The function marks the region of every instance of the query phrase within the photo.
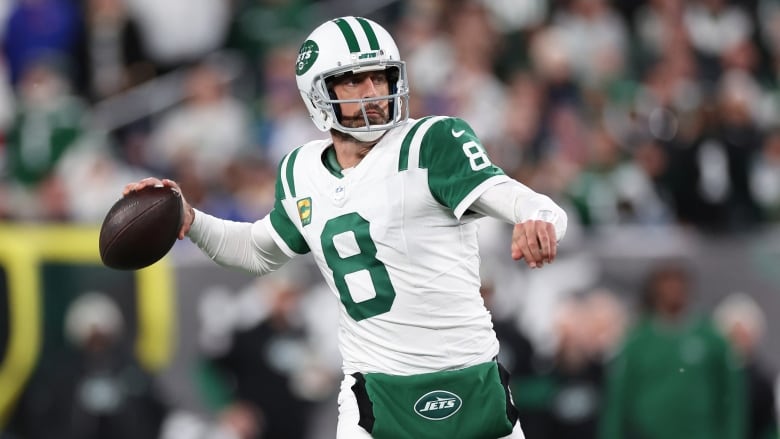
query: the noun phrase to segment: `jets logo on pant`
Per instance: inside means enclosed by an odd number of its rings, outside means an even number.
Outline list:
[[[431,420],[440,420],[448,418],[457,412],[462,407],[462,401],[460,397],[454,393],[442,390],[438,390],[427,393],[418,399],[414,406],[414,411],[421,417]]]

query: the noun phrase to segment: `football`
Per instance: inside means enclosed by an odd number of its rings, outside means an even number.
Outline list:
[[[178,192],[168,187],[146,187],[140,190],[132,192],[115,202],[108,212],[102,224],[99,236],[99,250],[102,261],[107,267],[123,270],[137,270],[151,265],[159,260],[169,252],[176,240],[183,221],[182,198]]]

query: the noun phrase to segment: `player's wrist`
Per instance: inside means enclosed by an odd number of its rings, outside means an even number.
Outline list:
[[[185,208],[185,214],[184,216],[185,220],[185,224],[187,231],[187,235],[189,232],[192,228],[195,221],[195,209],[188,203],[186,203]]]

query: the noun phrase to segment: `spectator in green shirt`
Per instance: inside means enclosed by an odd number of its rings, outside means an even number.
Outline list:
[[[600,439],[744,439],[744,384],[737,362],[729,345],[710,320],[689,311],[689,301],[693,284],[691,273],[681,264],[664,264],[655,267],[648,278],[642,298],[643,312],[628,334],[619,353],[611,365],[607,380],[606,399],[600,425]]]

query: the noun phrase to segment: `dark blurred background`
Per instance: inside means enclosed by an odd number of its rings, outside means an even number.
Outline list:
[[[410,72],[412,118],[435,114],[464,117],[482,139],[493,161],[518,180],[558,201],[569,213],[569,231],[555,264],[532,272],[509,258],[510,226],[482,219],[483,293],[502,343],[502,360],[514,375],[514,395],[528,439],[777,438],[780,313],[780,0],[0,0],[0,439],[77,438],[247,438],[326,439],[335,437],[340,359],[336,343],[337,306],[308,256],[262,280],[213,265],[189,241],[178,242],[167,259],[135,274],[103,268],[97,255],[97,228],[126,183],[150,175],[177,179],[191,204],[215,216],[255,222],[272,208],[276,164],[288,151],[323,134],[316,130],[301,102],[292,68],[300,43],[321,21],[343,15],[365,15],[393,33]]]

